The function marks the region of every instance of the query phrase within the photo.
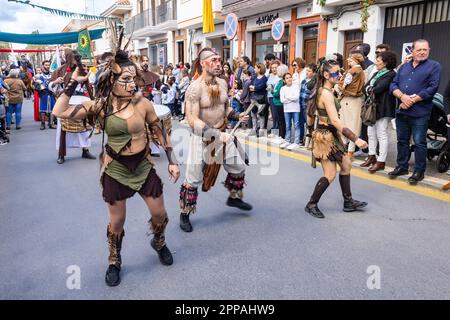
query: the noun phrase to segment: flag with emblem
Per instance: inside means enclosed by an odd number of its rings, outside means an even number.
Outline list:
[[[92,63],[91,41],[89,33],[87,29],[84,29],[79,32],[78,41],[78,50],[77,48],[78,53],[83,57],[81,58],[88,58],[91,64],[93,64]]]

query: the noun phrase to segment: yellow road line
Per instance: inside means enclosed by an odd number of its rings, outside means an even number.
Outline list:
[[[361,178],[382,184],[399,189],[411,192],[450,203],[450,194],[445,192],[418,185],[414,186],[409,185],[406,181],[398,180],[392,180],[384,176],[369,173],[360,169],[353,167],[352,170],[352,175]],[[250,146],[268,151],[269,152],[277,153],[283,156],[309,163],[311,162],[311,157],[303,154],[287,151],[264,143],[260,144],[252,141],[241,139],[239,140]]]

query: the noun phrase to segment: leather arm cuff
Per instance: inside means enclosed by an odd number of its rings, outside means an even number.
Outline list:
[[[64,94],[65,92],[66,96],[71,97],[74,93],[78,85],[78,82],[76,80],[72,79],[71,79],[67,85],[64,90]]]
[[[169,147],[165,149],[166,154],[168,159],[169,164],[172,165],[178,165],[179,163],[175,156],[174,152],[173,154],[173,148],[171,147]]]
[[[349,128],[344,127],[342,131],[342,134],[348,139],[353,142],[356,142],[358,140],[358,136],[352,132]]]
[[[202,130],[202,136],[208,140],[211,140],[212,137],[219,137],[221,132],[220,131],[220,130],[208,127],[209,126],[205,125]]]

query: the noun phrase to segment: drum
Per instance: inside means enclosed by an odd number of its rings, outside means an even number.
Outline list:
[[[158,117],[163,123],[165,128],[169,135],[171,134],[172,125],[171,120],[171,112],[169,108],[167,106],[158,104],[154,104],[153,106]]]
[[[77,105],[82,104],[87,101],[90,101],[90,98],[86,96],[80,95],[74,95],[72,96],[71,96],[69,101],[69,105]]]

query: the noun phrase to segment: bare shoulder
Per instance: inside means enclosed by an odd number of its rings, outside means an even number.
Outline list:
[[[216,78],[219,85],[219,86],[224,87],[228,87],[226,80],[225,80],[221,78]]]
[[[155,110],[153,104],[150,100],[141,97],[134,103],[142,109],[146,111],[146,112],[150,112]]]
[[[187,101],[192,102],[198,101],[200,99],[202,90],[202,82],[201,78],[198,78],[190,84],[189,85],[188,89],[186,91],[186,95],[185,93],[186,99]]]

